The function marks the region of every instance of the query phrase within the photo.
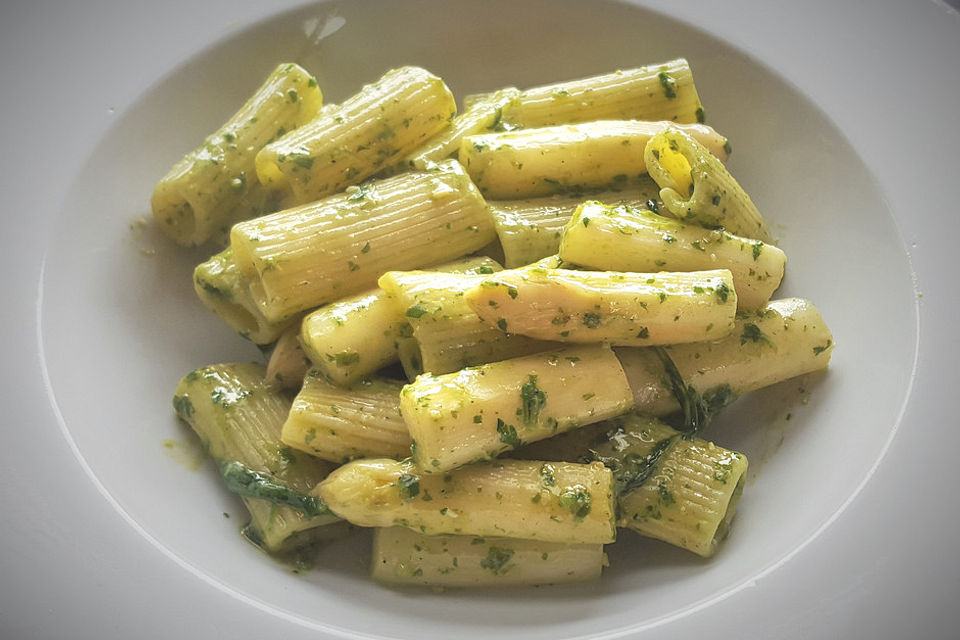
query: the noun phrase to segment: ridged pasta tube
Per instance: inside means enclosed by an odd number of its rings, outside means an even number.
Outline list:
[[[217,462],[229,489],[239,492],[251,513],[255,539],[271,552],[283,548],[288,538],[300,532],[338,520],[309,493],[333,468],[329,463],[295,451],[280,440],[280,432],[291,405],[289,399],[266,383],[263,364],[213,364],[189,373],[179,382],[174,395],[173,404],[177,414],[193,428],[210,456]]]
[[[400,459],[409,456],[411,439],[399,411],[399,397],[403,384],[386,378],[373,378],[364,380],[346,390],[325,381],[319,371],[311,370],[304,379],[303,386],[295,398],[281,432],[281,440],[291,447],[329,461],[340,463],[360,457],[387,457]]]
[[[555,195],[545,197],[516,200],[488,201],[505,258],[504,265],[509,269],[528,265],[545,257],[556,254],[559,248],[563,231],[576,209],[586,198],[582,195]],[[638,178],[638,183],[622,191],[608,191],[589,195],[590,199],[613,205],[621,204],[644,206],[649,202],[654,206],[659,206],[659,187],[648,177]],[[640,272],[647,269],[633,269]]]
[[[704,111],[697,92],[689,63],[683,58],[663,63],[557,83],[524,90],[504,107],[502,116],[505,123],[523,127],[539,127],[598,120],[658,120],[686,123],[704,122]]]
[[[658,215],[649,210],[626,205],[609,206],[598,202],[586,202],[579,207],[566,227],[559,248],[559,258],[588,268],[618,271],[692,271],[706,269],[728,269],[732,275],[740,309],[757,309],[767,303],[780,284],[784,273],[786,256],[779,248],[761,241],[737,236],[719,229],[712,230]]]
[[[322,95],[315,79],[297,64],[286,63],[278,66],[241,109],[199,147],[180,160],[155,187],[151,200],[154,219],[163,232],[180,245],[199,245],[217,236],[225,238],[230,225],[238,221],[264,214],[269,207],[267,190],[260,187],[255,170],[255,156],[270,140],[313,119],[321,111]]]
[[[593,122],[466,136],[462,141],[458,157],[484,196],[493,199],[515,199],[604,188],[625,188],[640,175],[647,172],[644,149],[652,137],[670,127],[678,127],[699,140],[712,152],[725,159],[726,139],[708,126],[699,124],[677,125],[665,121],[647,122],[627,120],[607,120]]]
[[[419,67],[403,67],[389,71],[376,82],[366,86],[357,94],[327,113],[269,144],[256,155],[256,171],[261,183],[271,188],[292,190],[294,205],[325,197],[357,184],[384,168],[389,167],[445,128],[456,113],[456,104],[450,91],[441,79]]]
[[[461,141],[464,136],[496,130],[502,123],[502,113],[504,106],[520,91],[514,88],[506,88],[483,97],[457,116],[453,118],[447,128],[429,140],[426,144],[409,155],[401,162],[400,169],[417,170],[426,170],[434,164],[455,156],[459,149]]]
[[[679,219],[712,228],[722,227],[729,232],[771,244],[772,238],[766,222],[750,198],[716,156],[713,149],[680,128],[672,127],[650,138],[643,155],[650,175],[661,187],[660,194],[667,212]]]
[[[341,386],[348,386],[398,360],[398,346],[401,341],[410,338],[412,331],[402,308],[383,289],[374,289],[326,305],[307,315],[302,322],[300,340],[309,357],[328,380]],[[494,260],[484,257],[473,257],[434,267],[437,271],[472,274],[488,274],[502,269]]]
[[[193,276],[195,291],[203,304],[241,336],[259,345],[267,345],[277,340],[288,328],[296,323],[298,317],[294,316],[274,322],[267,319],[251,295],[249,285],[234,262],[231,249],[227,248],[196,267]]]
[[[601,544],[566,544],[513,538],[452,535],[429,536],[401,527],[377,528],[374,535],[372,567],[372,578],[379,582],[394,585],[417,585],[442,588],[459,587],[499,588],[584,582],[598,579],[607,560]]]
[[[742,491],[748,462],[743,454],[725,449],[698,437],[688,437],[654,418],[631,413],[521,448],[513,455],[520,459],[584,462],[601,461],[612,471],[618,506],[618,525],[686,549],[705,557],[711,556],[726,536]]]
[[[379,286],[390,295],[412,330],[412,337],[399,340],[399,356],[405,372],[411,380],[421,373],[430,372],[438,375],[457,371],[465,367],[475,366],[550,349],[558,345],[534,340],[524,336],[510,335],[484,323],[465,302],[463,294],[488,275],[462,274],[440,274],[422,271],[388,272],[379,281]]]
[[[400,396],[401,412],[413,442],[413,459],[425,474],[438,474],[478,460],[491,458],[524,444],[624,413],[632,404],[632,395],[619,362],[608,346],[590,345],[521,357],[441,375],[424,374],[402,389]]]
[[[275,323],[291,315],[373,287],[381,275],[390,269],[413,269],[455,259],[480,249],[495,238],[495,230],[485,202],[458,164],[450,161],[434,171],[404,174],[380,181],[372,181],[320,201],[235,225],[231,233],[232,256],[243,277],[250,282],[251,294],[264,316]]]
[[[580,464],[506,460],[471,465],[446,474],[424,475],[411,461],[377,460],[355,460],[332,472],[314,491],[333,512],[355,525],[379,527],[401,526],[430,535],[451,534],[483,537],[498,536],[566,543],[603,544],[615,540],[614,503],[611,472],[600,463]]]
[[[772,301],[757,311],[739,313],[733,331],[723,340],[673,345],[664,348],[686,383],[702,394],[729,393],[736,396],[797,376],[827,368],[834,344],[831,333],[819,312],[811,302],[796,297]],[[678,406],[660,360],[649,348],[617,348],[616,352],[623,366],[633,393],[635,406],[644,414],[665,415],[677,410]]]
[[[730,271],[723,269],[705,271],[646,273],[581,271],[533,267],[503,271],[489,276],[465,293],[466,302],[484,322],[505,332],[515,333],[541,340],[578,343],[606,342],[614,345],[637,346],[661,345],[723,338],[733,329],[737,306],[737,296]]]

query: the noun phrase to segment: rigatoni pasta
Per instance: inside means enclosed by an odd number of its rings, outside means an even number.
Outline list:
[[[475,464],[444,474],[427,475],[410,461],[368,459],[351,462],[339,468],[317,486],[315,492],[332,511],[353,524],[369,527],[403,526],[430,535],[450,534],[477,536],[500,536],[574,544],[604,544],[615,540],[615,514],[611,472],[601,463],[582,464],[503,460]]]
[[[680,343],[722,338],[732,330],[737,307],[737,299],[730,271],[723,269],[707,271],[641,273],[580,271],[533,267],[500,272],[484,279],[464,294],[467,304],[488,324],[508,333],[516,333],[541,340],[578,343],[605,343],[624,346],[643,346]]]
[[[286,63],[278,66],[241,109],[199,147],[179,161],[156,186],[151,201],[154,219],[161,230],[180,245],[200,245],[213,238],[225,238],[232,223],[269,212],[271,194],[258,183],[255,167],[256,154],[271,140],[311,120],[321,111],[322,95],[315,79],[304,68],[292,63]]]
[[[705,124],[674,125],[665,121],[650,122],[627,120],[606,120],[576,124],[465,136],[461,143],[458,158],[485,197],[493,199],[514,199],[606,188],[625,188],[647,172],[644,150],[652,137],[670,127],[677,127],[700,141],[712,153],[725,159],[727,140]]]
[[[319,201],[235,225],[230,233],[233,258],[242,276],[250,283],[251,295],[265,317],[276,323],[295,314],[372,287],[383,273],[391,269],[412,269],[448,261],[474,252],[495,239],[495,229],[482,197],[455,161],[431,171],[402,174],[392,178],[371,182]]]
[[[696,89],[690,64],[683,58],[662,63],[546,85],[525,90],[511,99],[503,109],[502,118],[506,124],[528,128],[600,120],[626,120],[667,121],[684,124],[705,122],[705,112]]]
[[[587,424],[624,413],[632,405],[632,393],[618,361],[608,346],[590,345],[510,359],[439,376],[424,373],[400,392],[401,411],[414,444],[412,450],[413,459],[424,473],[432,474],[444,472],[478,460],[493,458],[505,451]]]
[[[602,544],[579,544],[557,543],[502,537],[481,537],[461,535],[427,535],[402,527],[376,528],[373,545],[372,576],[375,581],[393,585],[417,585],[435,587],[477,587],[492,588],[560,584],[588,581],[598,579],[606,562]]]
[[[265,146],[256,156],[256,171],[261,183],[272,189],[289,189],[292,193],[292,204],[301,204],[337,193],[348,186],[358,184],[381,169],[391,165],[445,128],[456,113],[455,99],[441,79],[418,67],[403,67],[392,70],[331,111]]]
[[[779,248],[761,241],[733,235],[721,229],[710,229],[658,215],[649,209],[620,204],[613,206],[594,201],[582,203],[572,216],[562,235],[558,255],[563,260],[586,268],[616,271],[686,271],[724,268],[731,272],[738,305],[741,309],[756,309],[764,305],[779,286],[784,273],[786,256]]]

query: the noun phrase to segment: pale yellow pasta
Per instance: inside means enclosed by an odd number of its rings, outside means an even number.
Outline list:
[[[495,239],[494,225],[482,197],[456,162],[449,162],[432,171],[403,174],[380,181],[373,181],[319,201],[234,225],[230,236],[234,260],[263,316],[276,323],[295,314],[373,287],[382,274],[391,269],[412,269],[445,262],[474,252]]]
[[[726,139],[708,126],[699,124],[675,125],[665,121],[649,122],[626,120],[603,121],[466,136],[462,141],[458,158],[485,197],[493,199],[516,199],[610,187],[625,188],[647,172],[644,149],[651,138],[669,127],[676,126],[702,142],[712,152],[725,159]]]
[[[300,66],[289,62],[278,66],[241,109],[199,147],[187,155],[171,169],[155,188],[151,201],[154,218],[159,228],[179,244],[199,245],[213,238],[224,239],[232,223],[268,212],[272,207],[270,193],[258,183],[255,168],[255,155],[271,140],[313,119],[321,110],[322,94],[314,78]]]
[[[761,241],[733,235],[721,229],[706,229],[700,226],[661,216],[647,209],[624,205],[609,206],[598,202],[585,202],[574,214],[564,231],[558,254],[562,260],[587,268],[618,271],[692,271],[704,269],[728,269],[731,273],[739,307],[746,310],[761,308],[779,286],[785,270],[786,256],[779,248]]]
[[[350,185],[358,184],[383,168],[389,167],[445,128],[456,113],[455,99],[441,79],[419,67],[403,67],[388,72],[376,82],[369,85],[331,111],[280,138],[263,148],[256,156],[256,172],[261,182],[273,189],[289,189],[292,193],[291,204],[301,204],[337,193]]]

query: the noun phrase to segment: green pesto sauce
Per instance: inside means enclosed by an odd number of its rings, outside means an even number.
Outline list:
[[[501,442],[513,448],[517,448],[521,446],[522,442],[518,435],[516,428],[512,425],[506,423],[501,419],[498,418],[496,427],[497,433]]]
[[[575,521],[581,521],[590,513],[591,507],[591,496],[588,490],[581,485],[573,485],[565,489],[559,497],[560,504],[572,513]]]
[[[536,426],[539,415],[545,406],[547,399],[547,394],[537,386],[537,376],[530,375],[528,381],[521,386],[521,417],[525,426]]]
[[[409,501],[416,497],[420,492],[420,486],[419,477],[413,474],[403,473],[398,477],[397,484],[398,492],[402,500]]]
[[[490,546],[488,552],[487,556],[480,561],[480,566],[485,569],[489,570],[496,575],[503,575],[514,565],[508,564],[515,553],[513,549],[495,546]]]

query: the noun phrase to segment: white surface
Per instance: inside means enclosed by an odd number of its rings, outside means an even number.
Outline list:
[[[940,3],[771,5],[654,2],[648,5],[715,34],[676,42],[645,11],[605,5],[515,3],[509,13],[527,39],[490,38],[495,6],[468,18],[468,2],[444,11],[424,2],[406,4],[420,26],[390,32],[391,19],[365,17],[369,3],[343,3],[318,56],[301,38],[274,36],[298,19],[259,24],[269,11],[257,3],[212,2],[190,9],[181,1],[157,4],[32,5],[0,9],[0,61],[4,90],[2,178],[5,385],[10,403],[0,449],[1,497],[8,518],[0,534],[0,637],[22,638],[258,636],[323,637],[322,626],[398,637],[636,635],[671,638],[728,628],[735,637],[944,637],[960,592],[960,565],[951,540],[958,523],[952,455],[960,441],[952,401],[958,345],[952,326],[959,310],[953,288],[957,128],[951,119],[960,95],[960,15]],[[783,390],[764,395],[764,429],[753,434],[730,415],[713,436],[761,455],[728,546],[712,563],[699,563],[648,542],[612,554],[615,564],[603,581],[588,588],[480,595],[401,593],[371,587],[348,555],[324,571],[297,578],[236,542],[236,521],[218,516],[234,506],[203,471],[191,474],[162,454],[162,440],[183,435],[167,412],[170,388],[189,367],[221,358],[253,358],[257,351],[227,335],[191,299],[188,260],[128,223],[145,213],[150,186],[180,152],[221,120],[278,57],[300,54],[335,101],[391,64],[422,63],[448,80],[457,94],[512,82],[520,86],[659,59],[660,53],[691,57],[710,122],[734,139],[734,168],[756,200],[770,203],[791,261],[787,291],[816,301],[839,339],[832,374],[811,382],[810,404],[798,407],[789,427],[781,422],[791,395]],[[537,40],[540,29],[580,39],[575,44]],[[456,36],[438,28],[451,12],[463,18]],[[445,613],[465,622],[453,632],[440,619]],[[817,225],[833,222],[825,239],[816,237]],[[770,140],[778,145],[770,156],[757,155]],[[145,246],[159,249],[154,259],[138,253]],[[303,15],[329,15],[329,4]],[[785,435],[779,451],[767,442]],[[817,473],[824,481],[798,486]]]

